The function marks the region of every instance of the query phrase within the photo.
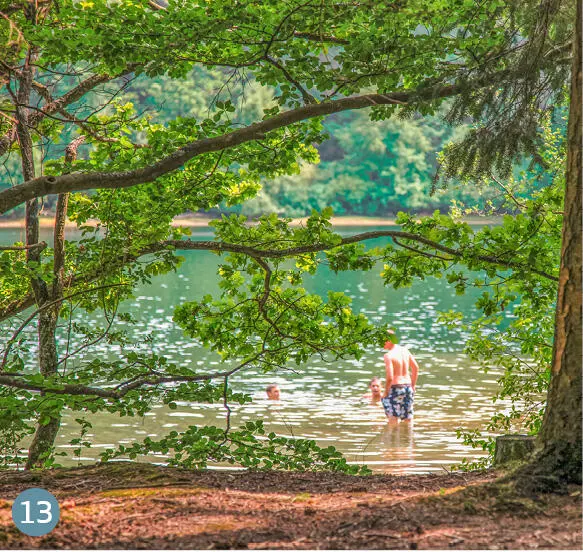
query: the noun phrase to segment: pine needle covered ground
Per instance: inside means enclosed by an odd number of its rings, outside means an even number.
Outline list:
[[[402,476],[380,475],[359,477],[336,474],[228,471],[187,471],[144,464],[114,463],[108,465],[34,472],[0,472],[0,549],[37,548],[174,549],[493,549],[581,549],[581,488],[572,486],[567,494],[518,497],[508,486],[492,483],[500,473],[435,474]],[[11,518],[11,505],[18,493],[30,487],[41,487],[53,492],[61,505],[61,520],[55,529],[43,538],[26,537],[16,529]]]

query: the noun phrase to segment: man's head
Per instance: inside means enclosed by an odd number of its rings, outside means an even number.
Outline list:
[[[384,343],[384,348],[390,350],[395,346],[396,336],[395,332],[393,329],[389,328],[388,330],[387,328],[388,340]]]
[[[273,400],[279,400],[280,398],[280,392],[279,387],[275,384],[271,384],[266,387],[266,392],[268,399]]]

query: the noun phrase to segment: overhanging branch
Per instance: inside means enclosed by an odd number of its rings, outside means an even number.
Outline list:
[[[132,262],[144,255],[161,252],[172,248],[176,250],[193,250],[237,253],[246,255],[257,260],[282,258],[330,250],[340,246],[385,237],[396,239],[397,246],[404,246],[397,240],[406,239],[428,246],[435,250],[451,255],[453,259],[446,260],[462,259],[466,252],[446,246],[419,235],[408,232],[388,230],[381,230],[362,233],[344,238],[337,244],[320,243],[284,249],[260,249],[239,244],[232,244],[223,242],[183,240],[168,240],[150,245],[131,255],[124,254],[107,265],[102,266],[99,272],[91,275],[80,275],[67,281],[68,288],[80,282],[88,283],[94,281],[107,270],[107,266],[119,266],[124,263]],[[504,260],[492,255],[473,255],[473,259],[505,268],[521,270],[532,273],[554,282],[558,282],[558,277],[546,272],[521,263],[510,260]],[[0,311],[0,322],[21,312],[34,304],[34,297],[30,294],[20,299],[14,301]],[[416,251],[421,255],[427,252]]]
[[[20,389],[58,395],[79,395],[99,397],[116,400],[121,399],[131,391],[144,386],[156,386],[161,384],[208,381],[219,378],[226,379],[258,359],[262,355],[258,354],[246,360],[230,370],[197,375],[163,375],[145,374],[137,379],[125,382],[114,388],[105,388],[75,384],[33,383],[20,379],[21,374],[0,374],[0,385]]]
[[[277,250],[271,249],[262,249],[236,244],[230,244],[222,242],[182,240],[168,240],[148,247],[143,254],[156,252],[166,249],[170,246],[180,250],[200,250],[221,251],[244,254],[254,258],[278,258],[291,257],[303,254],[325,251],[344,245],[385,237],[410,240],[430,247],[435,250],[449,254],[458,259],[463,258],[466,252],[449,247],[419,235],[409,232],[385,230],[360,233],[343,239],[338,244],[331,244],[319,243],[291,248]],[[557,277],[544,271],[510,260],[504,260],[492,255],[473,255],[471,258],[487,263],[507,268],[524,270],[536,274],[552,281],[558,281]],[[417,254],[424,254],[418,250]],[[398,241],[397,245],[401,245]]]

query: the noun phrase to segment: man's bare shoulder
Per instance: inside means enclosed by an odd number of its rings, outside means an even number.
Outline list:
[[[408,352],[408,349],[400,345],[396,344],[394,344],[393,348],[386,353],[385,356],[389,356],[392,357],[396,356],[401,355],[403,351]]]

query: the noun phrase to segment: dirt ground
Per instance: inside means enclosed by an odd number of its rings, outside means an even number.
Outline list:
[[[581,549],[581,487],[571,487],[566,494],[520,497],[513,493],[508,485],[492,484],[499,473],[438,474],[403,476],[380,475],[357,477],[326,473],[251,472],[241,471],[189,471],[136,463],[119,463],[107,465],[36,472],[0,472],[0,549],[62,548],[73,549],[490,549]],[[11,519],[11,503],[20,492],[31,487],[41,487],[53,492],[61,505],[61,519],[56,528],[45,537],[27,537],[17,530]]]

